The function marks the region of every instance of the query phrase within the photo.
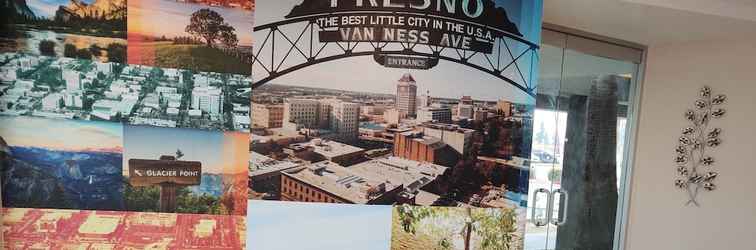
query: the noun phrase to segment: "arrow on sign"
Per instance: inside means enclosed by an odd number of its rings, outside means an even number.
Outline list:
[[[139,176],[143,176],[143,174],[141,170],[134,170],[135,174],[137,174]]]

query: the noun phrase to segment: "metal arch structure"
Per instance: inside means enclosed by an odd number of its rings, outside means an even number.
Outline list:
[[[366,41],[344,42],[320,42],[318,38],[319,27],[315,20],[326,15],[316,15],[290,19],[284,21],[267,24],[255,27],[253,31],[263,33],[265,37],[259,36],[253,56],[253,67],[260,67],[266,75],[257,74],[252,77],[260,80],[253,81],[252,90],[279,77],[307,67],[321,63],[353,57],[385,55],[399,55],[444,60],[460,64],[481,71],[505,81],[529,95],[535,97],[535,84],[533,79],[526,78],[517,61],[525,56],[530,55],[532,64],[537,56],[539,46],[520,37],[501,31],[505,36],[495,38],[493,45],[496,49],[490,54],[433,45],[402,42],[376,42]],[[523,81],[519,82],[505,76],[505,71],[512,68]],[[297,32],[292,34],[282,31],[285,27],[302,26],[296,28]],[[516,45],[527,47],[517,54],[511,48]],[[280,41],[283,45],[276,43],[278,37]]]

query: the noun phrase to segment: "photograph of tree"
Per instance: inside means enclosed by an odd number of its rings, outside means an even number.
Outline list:
[[[254,4],[253,0],[230,0],[206,2],[202,1],[141,0],[133,0],[128,2],[129,19],[128,24],[128,63],[162,67],[247,75],[251,75],[253,14]]]
[[[524,233],[524,228],[518,226],[517,212],[512,209],[487,209],[467,207],[424,207],[403,205],[394,208],[392,227],[392,250],[418,250],[422,249],[443,250],[459,249],[470,250],[506,250],[523,249],[522,240]]]
[[[179,185],[174,194],[175,210],[162,212],[233,215],[245,215],[247,202],[247,173],[246,168],[249,160],[248,147],[248,134],[235,132],[214,132],[201,130],[187,129],[164,128],[145,126],[124,126],[124,165],[123,172],[125,189],[124,194],[125,209],[129,211],[150,212],[161,212],[162,192],[163,185],[141,186],[133,185],[129,171],[134,160],[161,160],[161,165],[171,168],[185,162],[198,162],[201,166],[201,176],[199,185]]]
[[[16,0],[4,2],[0,9],[0,14],[2,18],[2,28],[0,28],[0,52],[23,52],[37,55],[54,56],[61,56],[96,60],[104,62],[125,62],[126,56],[126,20],[127,11],[126,0]]]

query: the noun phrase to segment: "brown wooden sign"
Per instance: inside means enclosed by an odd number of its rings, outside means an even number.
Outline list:
[[[161,160],[131,159],[128,161],[129,167],[129,172],[130,182],[132,186],[152,186],[169,183],[179,185],[199,185],[201,182],[201,163],[194,161]]]

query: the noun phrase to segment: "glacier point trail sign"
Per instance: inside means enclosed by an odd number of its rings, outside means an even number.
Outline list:
[[[178,161],[174,156],[162,156],[159,160],[139,159],[131,159],[128,161],[129,167],[129,176],[130,184],[135,187],[160,186],[160,212],[175,212],[176,208],[177,189],[184,186],[201,185],[201,162],[191,161]]]

